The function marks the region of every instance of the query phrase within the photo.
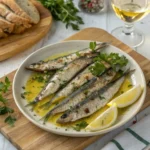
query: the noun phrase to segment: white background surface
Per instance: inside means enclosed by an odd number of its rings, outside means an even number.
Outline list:
[[[0,63],[0,77],[11,72],[12,71],[18,68],[18,67],[25,58],[30,54],[40,48],[49,44],[53,43],[58,42],[68,37],[77,32],[78,31],[74,31],[70,28],[66,30],[65,25],[60,22],[54,22],[51,30],[45,38],[43,39],[37,44],[28,50],[8,60],[1,62]],[[80,12],[80,15],[83,19],[85,23],[84,25],[80,26],[80,30],[88,27],[96,27],[104,29],[108,31],[109,33],[113,29],[119,26],[123,26],[123,22],[115,16],[114,12],[113,12],[110,3],[109,5],[109,0],[105,0],[106,6],[105,4],[105,8],[101,13],[92,15]],[[136,51],[148,58],[150,59],[150,47],[149,49],[150,43],[150,15],[137,23],[136,24],[136,28],[140,29],[145,35],[145,42],[140,47],[136,48]],[[106,136],[101,140],[97,141],[87,148],[87,150],[100,150],[102,146],[110,140],[110,139],[124,128],[130,124],[135,119],[134,117],[129,123]],[[5,139],[0,133],[0,150],[15,150],[16,148],[9,143],[7,139]],[[148,113],[149,113],[150,108],[146,110],[135,118],[143,116],[143,114]],[[74,0],[77,4],[78,0]]]

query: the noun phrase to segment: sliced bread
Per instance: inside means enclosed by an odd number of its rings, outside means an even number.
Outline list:
[[[3,31],[0,27],[0,38],[8,37],[7,36],[7,34],[3,32]]]
[[[26,19],[17,15],[14,13],[12,13],[14,12],[10,10],[9,7],[5,6],[4,4],[0,3],[0,15],[4,17],[5,17],[5,19],[13,23],[18,26],[21,25],[22,25],[26,28],[30,28],[31,26],[32,25],[28,23],[30,22]]]
[[[21,25],[18,26],[16,25],[12,33],[16,34],[20,34],[24,32],[26,29],[24,26],[19,26]]]
[[[29,20],[32,23],[36,24],[40,21],[40,17],[39,13],[37,9],[32,3],[31,1],[27,0],[0,0],[0,2],[1,2],[6,5],[18,15]]]
[[[10,21],[5,20],[1,15],[0,17],[0,27],[3,31],[8,33],[12,33],[12,32],[14,29],[14,24],[9,22]]]

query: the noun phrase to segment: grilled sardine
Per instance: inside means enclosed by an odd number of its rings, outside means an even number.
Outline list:
[[[95,51],[90,50],[92,49],[87,48],[83,50],[70,54],[66,56],[60,57],[56,59],[47,61],[47,62],[42,61],[35,63],[32,64],[26,67],[26,69],[30,70],[44,72],[42,71],[56,70],[61,68],[73,61],[82,57],[90,58],[99,54],[97,53],[100,52],[101,48],[103,48],[109,45],[108,43],[100,43],[99,45],[98,43],[95,49]]]

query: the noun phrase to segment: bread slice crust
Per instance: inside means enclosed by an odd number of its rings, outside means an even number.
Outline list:
[[[0,38],[4,38],[8,36],[6,33],[5,34],[1,28],[0,29]]]
[[[15,25],[12,23],[11,23],[3,18],[4,17],[0,16],[0,27],[4,32],[11,33],[13,32],[14,28]]]

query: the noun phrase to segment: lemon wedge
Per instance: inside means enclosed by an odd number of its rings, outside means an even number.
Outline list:
[[[115,104],[118,108],[123,108],[128,106],[132,104],[138,99],[142,92],[142,89],[140,85],[137,85],[133,87],[133,88],[128,91],[117,97],[107,104],[109,106],[111,106]]]
[[[95,131],[101,130],[109,127],[113,124],[114,124],[117,119],[118,113],[117,107],[114,105],[109,108],[99,116],[86,127],[86,130]]]

